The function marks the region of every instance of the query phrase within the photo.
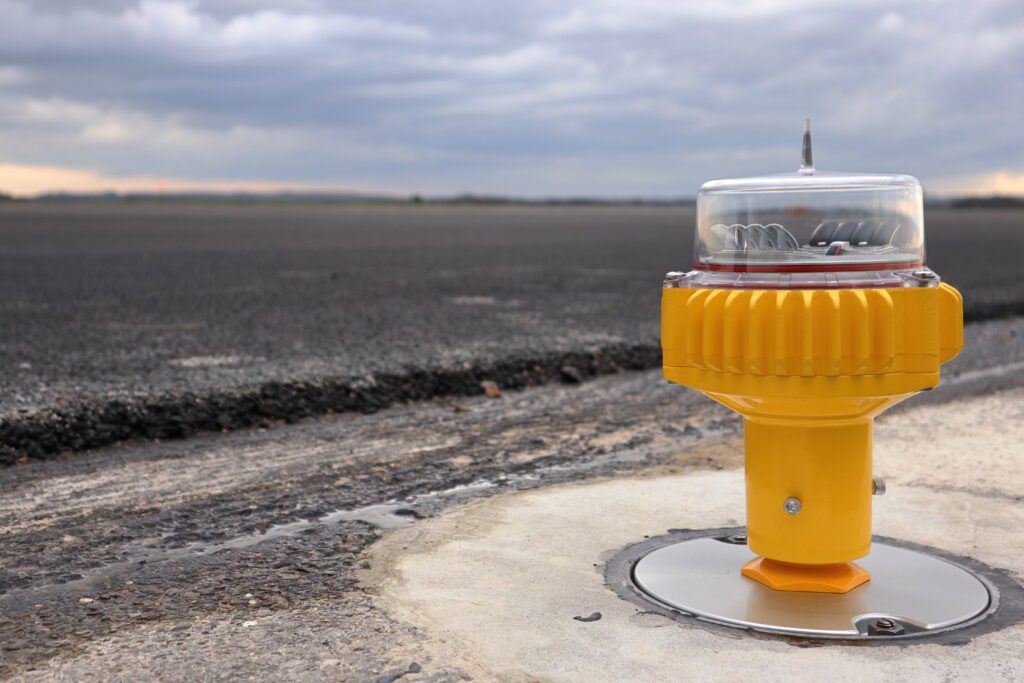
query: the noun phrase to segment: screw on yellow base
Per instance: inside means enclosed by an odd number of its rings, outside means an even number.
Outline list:
[[[870,573],[860,566],[852,562],[823,565],[796,565],[759,557],[746,564],[741,571],[742,575],[775,590],[788,591],[843,594],[871,580]]]

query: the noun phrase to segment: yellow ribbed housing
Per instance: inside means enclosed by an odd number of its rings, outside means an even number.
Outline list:
[[[699,390],[745,416],[748,542],[755,552],[776,561],[817,566],[845,562],[864,556],[871,546],[871,451],[873,416],[916,392],[938,385],[940,364],[956,356],[962,345],[962,297],[953,287],[943,284],[937,287],[857,289],[771,290],[672,288],[663,289],[662,338],[665,378]],[[783,502],[794,497],[803,503],[798,515],[787,514]]]
[[[686,288],[664,289],[662,311],[662,339],[665,367],[689,367],[707,371],[766,376],[830,377],[895,373],[935,373],[941,363],[955,356],[962,344],[962,299],[956,289],[944,284],[931,288],[853,289],[839,290],[739,290]]]

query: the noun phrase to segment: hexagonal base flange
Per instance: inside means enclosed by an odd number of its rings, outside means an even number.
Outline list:
[[[871,577],[869,572],[853,562],[825,565],[800,565],[785,563],[761,557],[757,557],[746,564],[741,571],[742,575],[777,591],[788,591],[822,593],[845,593],[869,581]]]

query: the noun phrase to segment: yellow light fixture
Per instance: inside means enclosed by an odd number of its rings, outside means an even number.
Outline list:
[[[870,553],[872,492],[878,485],[871,470],[873,417],[917,392],[938,386],[940,365],[955,356],[962,346],[962,296],[925,266],[922,190],[911,176],[822,173],[812,168],[809,126],[805,130],[803,163],[798,173],[707,182],[698,195],[694,270],[667,275],[662,298],[662,340],[665,378],[704,393],[744,416],[748,545],[759,556],[743,567],[743,575],[779,591],[844,593],[870,580],[870,574],[854,562]]]

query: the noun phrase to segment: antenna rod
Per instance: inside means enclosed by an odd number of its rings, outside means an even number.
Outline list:
[[[812,148],[812,142],[810,128],[810,118],[805,118],[805,127],[803,137],[801,163],[800,172],[807,174],[812,174],[814,170]]]

